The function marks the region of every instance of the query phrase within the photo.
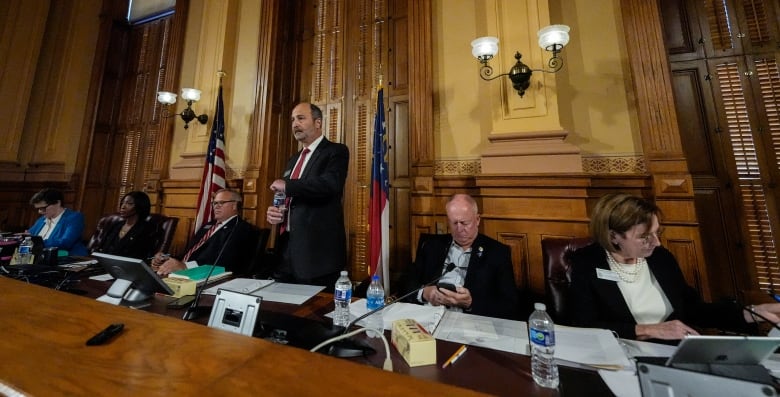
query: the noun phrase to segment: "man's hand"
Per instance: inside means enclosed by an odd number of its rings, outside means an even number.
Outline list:
[[[267,221],[271,224],[275,225],[283,222],[285,214],[285,209],[279,208],[273,206],[269,206],[267,210]]]
[[[282,179],[276,179],[278,180],[274,180],[270,186],[270,189],[275,192],[281,192],[286,193],[286,181]]]
[[[184,263],[174,258],[169,258],[158,266],[152,265],[152,269],[157,272],[158,275],[163,276],[167,276],[171,273],[178,270],[182,270],[187,268]]]
[[[472,297],[469,290],[464,287],[457,287],[455,292],[444,289],[440,289],[435,286],[428,286],[423,291],[423,297],[434,306],[444,305],[450,307],[459,307],[465,309],[471,308],[472,303]]]

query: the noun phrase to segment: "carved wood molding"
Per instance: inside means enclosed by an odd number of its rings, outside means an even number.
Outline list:
[[[670,69],[664,44],[662,26],[657,2],[642,0],[621,0],[622,16],[628,54],[633,77],[643,149],[649,170],[653,175],[674,174],[689,174],[682,147],[674,102]],[[655,192],[661,196],[667,193],[664,189],[660,189]]]
[[[413,28],[408,36],[409,54],[409,94],[410,156],[412,176],[431,174],[434,156],[433,121],[433,84],[432,31],[431,23],[432,13],[432,0],[408,0],[409,18],[409,26]]]

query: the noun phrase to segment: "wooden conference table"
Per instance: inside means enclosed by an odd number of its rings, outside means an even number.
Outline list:
[[[465,396],[483,393],[498,395],[581,396],[586,395],[608,396],[612,394],[596,373],[583,370],[561,367],[561,387],[557,390],[541,388],[530,377],[530,357],[472,346],[455,364],[441,370],[440,364],[410,368],[391,345],[394,374],[380,369],[385,353],[378,338],[369,340],[378,353],[355,359],[340,359],[204,326],[208,319],[206,314],[194,322],[180,320],[183,311],[166,308],[169,297],[158,295],[148,309],[138,310],[97,302],[92,297],[104,293],[110,283],[83,279],[79,288],[87,296],[80,296],[0,277],[0,392],[4,386],[31,395],[173,395],[177,396],[212,395],[314,395],[337,391],[351,395],[390,395]],[[300,306],[263,302],[261,309],[326,321],[323,315],[333,310],[332,295],[320,294]],[[125,330],[105,346],[85,346],[86,340],[110,324],[118,322],[125,323]],[[460,345],[446,341],[437,341],[437,363],[443,363]],[[213,297],[205,297],[203,304],[210,304]]]

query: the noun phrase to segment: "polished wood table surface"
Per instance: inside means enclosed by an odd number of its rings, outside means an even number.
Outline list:
[[[75,289],[87,296],[79,296],[0,277],[0,357],[0,382],[32,395],[168,395],[172,392],[181,395],[312,395],[338,389],[362,395],[475,395],[481,393],[500,395],[576,396],[589,395],[610,396],[611,392],[595,372],[561,367],[561,387],[557,390],[541,388],[530,377],[530,357],[471,346],[466,355],[444,370],[440,366],[460,345],[445,341],[437,341],[437,365],[410,368],[391,345],[391,353],[395,374],[380,370],[385,352],[379,339],[364,339],[378,351],[375,355],[352,359],[336,359],[325,355],[206,327],[207,314],[192,322],[180,320],[183,310],[173,310],[165,307],[170,297],[156,296],[148,309],[138,310],[96,302],[91,298],[104,292],[111,283],[83,280]],[[263,302],[262,311],[276,311],[329,322],[323,315],[333,310],[332,295],[320,294],[300,306]],[[105,346],[86,347],[85,340],[115,321],[125,323],[124,332]],[[214,297],[204,296],[203,303],[209,306]]]

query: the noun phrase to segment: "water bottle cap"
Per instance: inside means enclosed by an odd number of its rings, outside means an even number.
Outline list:
[[[372,281],[379,281],[380,277],[377,275],[373,275],[372,277]]]
[[[349,273],[345,270],[342,270],[340,273],[341,276],[347,276],[348,274]]]
[[[544,303],[540,303],[538,302],[534,304],[534,308],[535,310],[546,311],[546,306]]]

